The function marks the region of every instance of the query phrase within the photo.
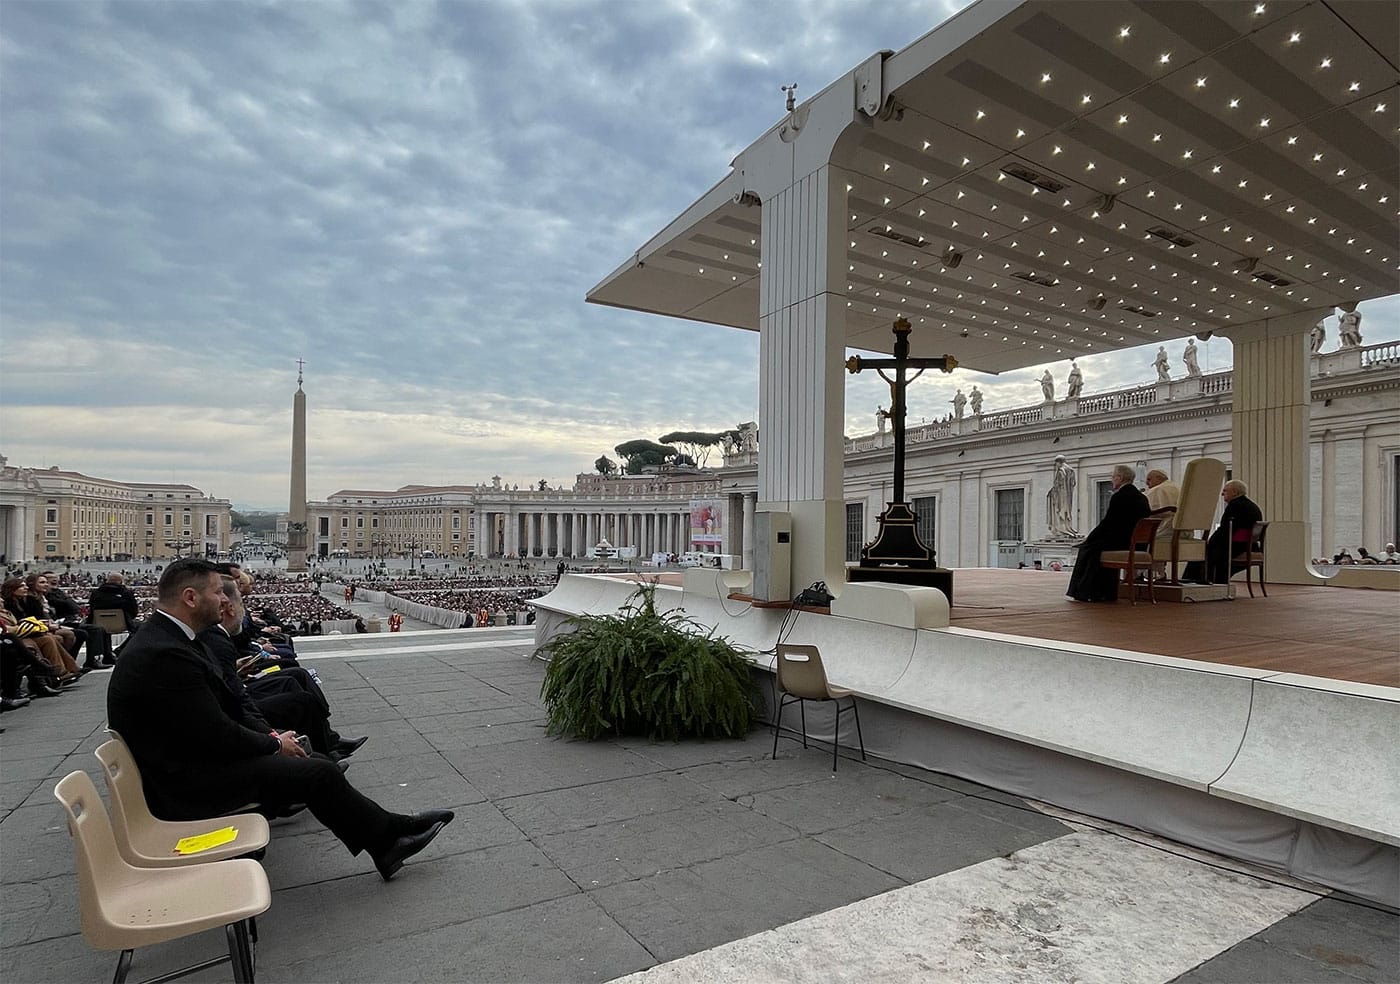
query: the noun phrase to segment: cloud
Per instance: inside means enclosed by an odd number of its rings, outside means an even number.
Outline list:
[[[757,335],[583,304],[584,293],[723,175],[728,160],[781,116],[784,83],[808,97],[877,50],[902,47],[961,3],[753,2],[294,4],[10,3],[0,24],[0,159],[5,209],[0,231],[0,404],[9,459],[135,480],[176,477],[247,504],[284,502],[295,359],[307,360],[312,496],[347,486],[483,480],[567,482],[622,440],[680,429],[722,429],[757,417]],[[1149,372],[1150,353],[1083,361],[1090,389],[1129,384]],[[877,379],[849,379],[846,431],[870,431],[874,406],[889,401]],[[982,381],[989,408],[1034,400],[1038,368]],[[922,379],[911,391],[911,415],[946,414],[954,388],[972,375]],[[1394,304],[1368,319],[1368,328],[1400,322]]]

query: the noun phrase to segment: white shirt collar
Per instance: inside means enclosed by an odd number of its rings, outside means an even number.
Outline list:
[[[182,631],[188,640],[194,641],[197,635],[192,628],[181,620],[161,609],[157,609],[158,612],[176,624]]]

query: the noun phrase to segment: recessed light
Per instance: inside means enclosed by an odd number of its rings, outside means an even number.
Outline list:
[[[1360,87],[1359,81],[1352,81],[1348,87],[1348,92],[1354,92],[1359,91]]]
[[[1043,73],[1040,80],[1042,84],[1049,83],[1052,79],[1051,73]]]
[[[1332,61],[1330,57],[1324,57],[1321,61],[1319,65],[1319,69],[1327,69],[1331,67]]]
[[[1289,44],[1298,43],[1301,39],[1301,33],[1296,31],[1290,35],[1289,40]]]
[[[1262,128],[1267,128],[1271,122],[1271,118],[1265,117],[1261,118],[1258,125]]]
[[[1124,26],[1120,28],[1118,35],[1120,39],[1124,39],[1130,36],[1131,29],[1130,26]]]
[[[1207,83],[1207,77],[1201,77],[1196,80],[1195,86],[1199,89],[1205,87]]]
[[[1165,64],[1169,63],[1171,56],[1171,52],[1163,52],[1159,57],[1159,64],[1165,65]]]
[[[1378,102],[1373,111],[1377,113],[1384,112],[1386,108],[1386,103],[1382,102]]]
[[[1127,123],[1129,118],[1127,114],[1123,114],[1119,116],[1117,121],[1118,125],[1123,125]]]
[[[1238,108],[1240,103],[1240,99],[1236,97],[1231,99],[1228,104],[1230,109]]]

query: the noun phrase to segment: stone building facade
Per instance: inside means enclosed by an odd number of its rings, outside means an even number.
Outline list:
[[[8,562],[70,562],[102,558],[163,560],[189,554],[204,555],[227,552],[230,544],[230,503],[184,483],[134,483],[91,476],[58,468],[35,469],[12,466],[0,455],[0,551]]]

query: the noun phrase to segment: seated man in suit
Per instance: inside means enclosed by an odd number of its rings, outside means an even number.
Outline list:
[[[1114,467],[1111,480],[1113,491],[1104,517],[1079,546],[1067,595],[1075,601],[1117,601],[1119,575],[1117,570],[1105,569],[1099,564],[1103,551],[1130,549],[1133,530],[1138,520],[1148,516],[1150,509],[1146,496],[1134,485],[1135,469],[1121,464]]]
[[[315,684],[271,690],[261,687],[261,692],[245,685],[239,673],[240,655],[231,637],[241,624],[243,612],[241,596],[235,578],[224,576],[221,580],[225,602],[221,610],[221,622],[199,633],[198,639],[209,652],[226,686],[239,697],[247,717],[255,719],[254,726],[262,730],[271,730],[262,726],[268,721],[276,722],[278,729],[286,728],[308,737],[312,750],[336,760],[347,757],[364,744],[366,738],[342,739],[329,725],[329,706]],[[290,678],[291,671],[282,671]]]
[[[1227,583],[1234,572],[1233,558],[1249,551],[1253,541],[1253,526],[1262,520],[1262,511],[1247,495],[1247,486],[1240,480],[1231,480],[1224,484],[1221,495],[1226,504],[1219,524],[1207,542],[1207,563],[1210,580],[1216,583]],[[1189,580],[1203,581],[1206,572],[1198,561],[1187,565],[1184,577]]]
[[[409,857],[424,849],[453,817],[452,811],[436,810],[409,816],[390,813],[351,786],[337,765],[325,756],[307,756],[291,731],[273,732],[246,718],[242,701],[224,683],[196,635],[219,622],[224,600],[222,580],[213,564],[198,558],[184,558],[167,565],[158,585],[157,609],[131,642],[113,672],[106,698],[110,726],[124,737],[141,771],[145,792],[155,815],[170,819],[197,819],[228,812],[252,801],[270,804],[302,803],[355,854],[367,851],[385,881],[391,878]]]
[[[125,586],[123,574],[117,572],[109,572],[105,577],[104,582],[93,589],[90,593],[88,603],[90,614],[98,610],[120,610],[124,614],[128,633],[134,630],[140,623],[138,601],[131,589]]]

